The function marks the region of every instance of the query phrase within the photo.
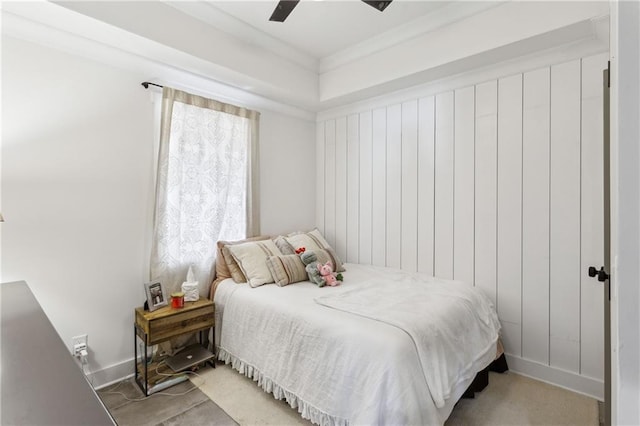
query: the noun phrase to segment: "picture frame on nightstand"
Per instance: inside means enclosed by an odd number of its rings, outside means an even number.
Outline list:
[[[155,282],[145,283],[144,285],[146,297],[147,298],[148,310],[151,312],[161,307],[168,305],[167,297],[161,282],[157,281],[153,281]]]

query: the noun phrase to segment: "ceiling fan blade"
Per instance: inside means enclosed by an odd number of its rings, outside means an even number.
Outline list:
[[[387,1],[367,0],[361,0],[365,3],[373,7],[382,12],[383,11],[387,8],[392,1],[392,0]]]
[[[280,0],[269,19],[270,21],[283,22],[297,5],[300,0]]]

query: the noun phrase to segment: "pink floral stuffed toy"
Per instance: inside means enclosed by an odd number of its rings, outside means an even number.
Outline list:
[[[333,271],[330,262],[328,262],[323,265],[319,264],[317,266],[321,276],[323,277],[327,285],[331,286],[335,286],[339,285],[339,281],[336,277],[336,275]]]

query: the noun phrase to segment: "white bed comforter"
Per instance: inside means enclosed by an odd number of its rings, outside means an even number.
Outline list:
[[[497,316],[489,300],[478,290],[463,284],[386,268],[347,264],[344,283],[338,287],[318,287],[308,282],[281,287],[270,285],[254,288],[228,280],[220,284],[216,292],[216,334],[219,358],[253,379],[266,391],[272,392],[276,398],[284,398],[306,418],[317,424],[325,425],[339,424],[432,425],[443,424],[458,399],[477,373],[494,359],[499,329]]]

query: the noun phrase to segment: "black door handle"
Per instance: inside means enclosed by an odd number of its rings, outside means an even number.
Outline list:
[[[604,267],[601,267],[598,271],[595,267],[591,266],[590,266],[588,270],[588,275],[591,277],[595,277],[597,276],[598,281],[602,282],[606,281],[609,277],[609,276],[604,269]]]

